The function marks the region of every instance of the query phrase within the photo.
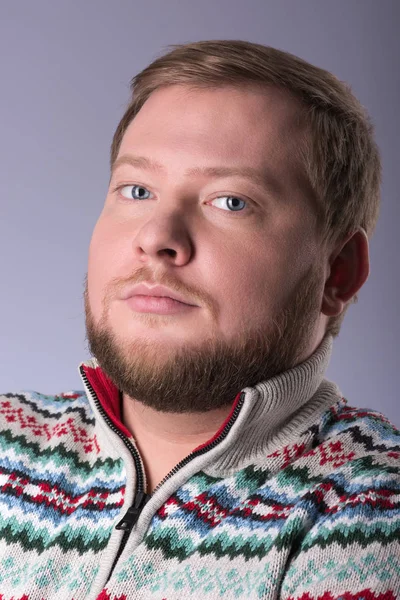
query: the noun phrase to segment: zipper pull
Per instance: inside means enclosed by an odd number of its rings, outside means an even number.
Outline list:
[[[142,510],[147,502],[150,498],[150,496],[143,492],[138,492],[135,498],[134,503],[128,510],[125,515],[122,519],[116,526],[117,530],[131,531],[133,527],[136,523]]]

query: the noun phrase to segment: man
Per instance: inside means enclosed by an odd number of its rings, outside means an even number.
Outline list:
[[[392,599],[400,597],[400,434],[380,413],[350,407],[335,384],[323,378],[345,312],[368,277],[368,240],[377,222],[381,163],[368,116],[346,86],[329,73],[282,51],[246,42],[218,41],[177,46],[133,79],[131,102],[116,131],[112,145],[110,188],[91,242],[85,299],[87,334],[94,360],[80,366],[85,391],[48,397],[34,392],[1,396],[1,512],[0,599],[5,600],[75,599],[122,600],[234,599]]]

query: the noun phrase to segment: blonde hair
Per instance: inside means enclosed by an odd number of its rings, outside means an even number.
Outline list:
[[[350,87],[326,70],[317,67],[289,53],[270,47],[244,41],[230,40],[204,41],[175,46],[166,54],[158,58],[133,78],[131,84],[132,98],[114,134],[111,149],[111,164],[115,162],[124,133],[132,120],[152,93],[159,88],[174,85],[215,88],[226,85],[237,86],[252,84],[277,87],[284,90],[299,101],[299,112],[307,125],[308,135],[300,141],[299,152],[304,169],[304,173],[318,202],[318,214],[321,230],[321,241],[332,246],[362,226],[370,238],[378,220],[380,201],[381,163],[371,120],[365,109],[352,93]],[[338,335],[347,307],[339,317],[331,317],[327,330],[334,336]],[[348,304],[358,301],[356,295]]]

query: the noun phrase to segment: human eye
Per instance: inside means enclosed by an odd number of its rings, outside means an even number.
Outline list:
[[[126,185],[120,188],[120,192],[123,197],[127,199],[134,200],[145,200],[151,198],[152,196],[151,192],[143,186],[134,184],[135,185]]]
[[[233,196],[221,196],[212,200],[210,203],[218,208],[231,212],[237,212],[242,211],[249,205],[246,201],[239,197]]]

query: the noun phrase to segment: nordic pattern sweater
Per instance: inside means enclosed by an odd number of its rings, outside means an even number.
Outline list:
[[[323,378],[332,350],[332,337],[326,337],[312,356],[302,364],[237,395],[230,416],[213,438],[190,454],[148,498],[142,463],[132,438],[119,420],[119,393],[93,360],[80,367],[85,391],[49,396],[33,392],[0,395],[0,600],[231,600],[236,599],[333,600],[392,600],[400,597],[400,432],[380,413],[348,406],[335,384]]]

